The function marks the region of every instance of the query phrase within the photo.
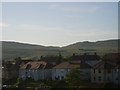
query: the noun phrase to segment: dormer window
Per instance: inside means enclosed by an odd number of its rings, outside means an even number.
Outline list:
[[[99,69],[98,72],[101,73],[101,69]]]
[[[39,69],[41,69],[45,66],[43,64],[40,64]]]
[[[28,64],[26,68],[26,69],[30,69],[31,68],[31,64]]]

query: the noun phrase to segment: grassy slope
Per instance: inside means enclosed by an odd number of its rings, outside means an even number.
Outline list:
[[[76,53],[80,54],[78,53],[91,52],[96,52],[100,54],[108,53],[113,52],[117,52],[118,48],[118,40],[106,40],[108,41],[104,41],[90,42],[80,42],[69,45],[61,48],[59,47],[49,47],[38,45],[26,44],[14,42],[2,42],[2,49],[3,59],[7,59],[5,60],[12,58],[19,57],[17,56],[24,57],[32,57],[36,56],[40,57],[42,55],[58,55],[59,51],[61,51],[62,55],[66,56],[71,55],[73,54],[71,53]]]

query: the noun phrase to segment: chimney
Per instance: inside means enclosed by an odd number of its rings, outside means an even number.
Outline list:
[[[73,53],[73,56],[75,56],[75,53]]]
[[[86,60],[87,56],[87,53],[84,53],[83,58],[83,60]]]
[[[94,54],[95,55],[97,55],[96,51]]]

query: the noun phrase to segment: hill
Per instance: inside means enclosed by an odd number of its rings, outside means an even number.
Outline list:
[[[13,59],[14,58],[19,56],[22,57],[29,58],[38,57],[38,58],[43,55],[58,55],[60,51],[63,56],[68,56],[74,54],[72,53],[76,53],[78,54],[87,52],[92,53],[97,52],[97,53],[102,55],[106,53],[115,52],[119,51],[118,50],[118,41],[120,40],[116,39],[113,39],[115,40],[109,40],[101,41],[91,42],[87,41],[83,42],[78,42],[67,46],[61,47],[46,46],[38,45],[28,44],[16,42],[12,42],[2,41],[2,56],[3,60]]]
[[[113,52],[117,52],[118,50],[118,44],[119,40],[115,39],[116,40],[109,40],[101,41],[91,42],[87,41],[83,42],[79,42],[63,47],[63,48],[68,51],[72,51],[76,53],[78,53],[78,51],[82,53],[87,52],[96,52],[100,54],[110,53]]]
[[[59,47],[47,47],[39,45],[27,44],[26,43],[12,42],[2,41],[2,58],[5,59],[9,59],[17,57],[21,56],[19,57],[31,57],[44,55],[51,54],[55,54],[56,52],[57,50],[58,52]]]

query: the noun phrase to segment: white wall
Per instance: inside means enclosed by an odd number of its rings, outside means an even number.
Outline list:
[[[87,68],[89,69],[79,69],[81,78],[83,80],[90,80],[91,76],[90,72],[91,74],[91,69]]]
[[[59,76],[61,81],[62,78],[60,77],[64,77],[65,79],[66,74],[71,70],[69,69],[52,69],[52,78],[54,81],[56,76],[58,78]],[[81,78],[84,80],[89,80],[90,78],[90,69],[79,69]]]
[[[113,69],[113,83],[118,84],[120,85],[120,69]],[[118,78],[118,80],[115,79]]]
[[[94,69],[91,69],[91,82],[94,83],[104,83],[104,69],[101,69],[101,73],[99,73],[99,69],[95,69],[95,73],[94,74]],[[101,80],[99,80],[99,77],[101,77]],[[95,81],[94,79],[95,76]]]
[[[113,73],[112,69],[109,70],[112,72],[109,73],[108,74],[108,69],[104,69],[105,82],[108,83],[113,82],[113,74],[112,71]]]
[[[66,78],[65,77],[66,75],[69,71],[69,69],[52,69],[52,79],[55,80],[55,76],[57,79],[59,76],[61,81],[62,77]]]
[[[29,77],[35,80],[35,81],[39,80],[43,80],[48,78],[51,77],[51,69],[46,69],[34,70],[30,70],[20,69],[19,72],[20,77],[24,80],[28,77]]]

